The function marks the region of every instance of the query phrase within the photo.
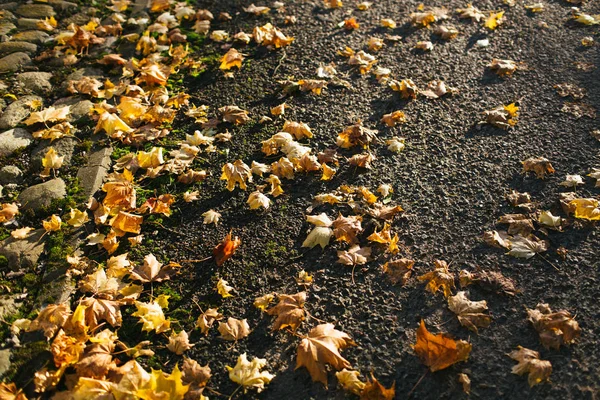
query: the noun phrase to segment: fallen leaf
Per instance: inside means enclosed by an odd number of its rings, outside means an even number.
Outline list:
[[[427,281],[426,291],[427,290],[434,294],[440,289],[443,291],[444,297],[448,298],[451,294],[451,290],[455,288],[454,276],[453,276],[448,269],[448,265],[445,261],[439,260],[434,260],[434,270],[418,277],[419,281]]]
[[[433,372],[444,369],[458,362],[467,361],[472,346],[468,342],[461,340],[456,341],[448,337],[444,334],[432,335],[426,328],[424,321],[422,319],[420,325],[417,331],[417,341],[414,347],[415,352],[426,366]]]
[[[274,299],[275,295],[271,293],[269,293],[262,296],[257,297],[253,302],[253,306],[257,308],[262,311],[266,311],[266,309],[269,305]]]
[[[169,342],[166,347],[172,352],[178,355],[182,355],[186,350],[188,350],[194,346],[193,344],[190,344],[188,335],[186,331],[183,330],[177,334],[172,330],[171,334],[169,338]]]
[[[216,287],[218,294],[222,296],[222,298],[234,297],[231,293],[231,291],[235,289],[227,284],[229,283],[222,278],[221,277],[217,283]]]
[[[388,261],[382,267],[383,271],[394,285],[401,282],[402,286],[406,284],[412,273],[414,261],[406,258],[400,258],[400,259]]]
[[[538,239],[538,238],[533,235],[526,237],[519,235],[517,235],[510,239],[510,250],[507,254],[518,258],[522,258],[527,259],[532,258],[535,254],[547,251],[549,245],[548,241]]]
[[[40,111],[32,112],[29,117],[22,122],[26,125],[32,125],[36,123],[43,123],[45,124],[49,122],[64,121],[70,114],[70,106],[56,108],[52,106]]]
[[[366,384],[360,396],[360,400],[394,400],[395,396],[395,381],[389,389],[385,388],[371,373],[371,379],[368,379]]]
[[[229,50],[221,59],[220,70],[226,71],[236,67],[239,69],[241,69],[244,58],[242,54],[238,52],[235,48],[230,48]]]
[[[539,334],[541,342],[545,348],[552,348],[558,350],[561,345],[568,345],[574,342],[580,335],[581,331],[579,325],[568,311],[564,310],[553,312],[548,304],[541,303],[534,309],[527,309],[528,317],[529,320]]]
[[[352,371],[344,369],[335,373],[339,384],[341,385],[343,389],[358,396],[360,396],[366,384],[359,379],[359,374],[360,375],[358,371]]]
[[[34,230],[34,228],[30,227],[22,227],[24,228],[15,229],[15,230],[11,232],[11,236],[15,239],[19,240],[27,238],[27,237],[32,230]]]
[[[231,231],[223,240],[223,241],[216,246],[213,250],[213,255],[215,258],[216,264],[219,266],[223,265],[234,253],[241,243],[241,240],[237,236],[232,239]]]
[[[147,400],[163,399],[176,400],[183,400],[185,395],[189,389],[189,385],[183,385],[181,372],[176,364],[171,374],[169,375],[160,370],[152,370],[150,379],[134,393],[134,396],[140,399]]]
[[[196,327],[200,329],[203,334],[207,335],[210,328],[211,328],[215,321],[220,321],[223,317],[223,315],[219,313],[217,309],[209,308],[199,316],[196,323]]]
[[[530,172],[534,172],[538,178],[543,179],[546,177],[546,174],[554,174],[555,170],[552,166],[549,160],[543,157],[532,157],[522,162],[523,168],[524,173]]]
[[[219,109],[222,114],[222,118],[224,122],[228,122],[232,123],[236,125],[241,125],[247,123],[250,119],[248,115],[248,111],[242,109],[236,106],[226,106]]]
[[[471,381],[467,374],[463,373],[459,373],[458,376],[458,382],[462,384],[463,390],[463,392],[467,394],[467,395],[470,394],[471,386]]]
[[[355,346],[356,344],[346,333],[336,330],[333,324],[326,323],[317,326],[310,331],[307,337],[303,338],[298,347],[296,369],[303,367],[307,368],[313,381],[322,382],[327,388],[327,373],[325,368],[325,364],[330,364],[334,370],[338,370],[351,368],[350,363],[340,355],[339,351],[344,349],[349,346]]]
[[[488,309],[486,300],[478,301],[472,301],[467,298],[465,291],[460,291],[454,296],[448,297],[448,306],[451,311],[456,314],[461,325],[466,327],[478,334],[478,328],[485,328],[489,326],[491,322],[491,318],[488,314],[484,313]]]
[[[568,204],[569,210],[574,214],[575,218],[586,219],[586,220],[595,221],[600,220],[600,203],[597,199],[589,198],[578,198],[571,200]]]
[[[218,329],[221,334],[221,338],[225,340],[231,341],[235,341],[239,340],[248,336],[250,332],[249,326],[246,319],[240,320],[230,317],[229,317],[226,323],[220,321]]]
[[[155,300],[149,303],[145,303],[137,301],[135,303],[138,310],[130,315],[141,318],[140,320],[143,324],[142,331],[150,331],[155,330],[157,334],[168,331],[170,327],[171,320],[166,319],[162,307],[157,300]]]
[[[225,164],[222,168],[222,175],[220,179],[227,181],[227,188],[229,191],[233,191],[237,182],[242,190],[246,190],[246,182],[252,182],[252,173],[250,168],[241,160],[236,160],[233,164],[229,163]]]
[[[266,311],[269,315],[273,315],[277,316],[272,329],[274,331],[284,329],[288,326],[293,332],[297,329],[301,323],[305,318],[304,304],[306,300],[306,292],[300,292],[294,295],[287,295],[283,294],[279,295],[279,301],[277,305]]]
[[[267,363],[266,359],[255,358],[251,361],[248,361],[246,353],[244,353],[239,356],[235,367],[225,366],[229,373],[229,378],[234,382],[242,386],[245,394],[250,389],[256,389],[259,394],[264,389],[264,386],[269,383],[275,376],[266,371],[260,371],[265,367]]]
[[[491,30],[494,30],[504,22],[504,11],[501,11],[496,13],[494,12],[490,12],[490,16],[486,19],[485,23],[485,27]]]
[[[545,360],[540,360],[540,356],[538,352],[520,346],[516,349],[507,355],[519,363],[513,367],[511,372],[514,374],[521,375],[528,374],[528,382],[531,388],[532,387],[548,379],[552,371],[552,366],[550,362]]]

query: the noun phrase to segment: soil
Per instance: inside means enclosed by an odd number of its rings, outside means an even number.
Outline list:
[[[184,355],[212,367],[211,389],[229,396],[238,386],[228,379],[225,365],[234,365],[239,354],[268,359],[268,370],[276,376],[263,392],[238,395],[249,399],[342,399],[348,396],[338,387],[333,371],[329,373],[329,389],[312,381],[304,367],[294,372],[299,338],[286,332],[271,332],[272,318],[251,305],[256,297],[269,293],[294,294],[302,289],[294,279],[302,269],[314,275],[314,284],[308,288],[306,308],[310,315],[297,332],[302,335],[321,322],[332,322],[359,344],[341,353],[365,378],[371,373],[387,387],[396,384],[396,399],[467,398],[456,375],[467,372],[472,382],[471,398],[498,399],[598,398],[600,391],[600,310],[596,302],[598,296],[600,232],[594,224],[576,221],[563,232],[548,231],[549,251],[524,262],[481,242],[483,232],[494,229],[500,215],[517,212],[504,198],[512,189],[529,193],[540,208],[564,216],[558,202],[559,193],[572,190],[559,185],[568,174],[587,175],[592,167],[600,166],[599,143],[589,132],[599,128],[597,120],[560,112],[564,102],[553,87],[568,82],[587,89],[584,102],[600,110],[600,77],[598,43],[588,49],[580,44],[584,36],[598,37],[598,26],[574,25],[570,19],[572,3],[548,0],[542,13],[532,14],[521,6],[507,7],[500,1],[471,1],[480,10],[506,9],[506,22],[494,32],[453,15],[450,22],[462,32],[453,41],[440,41],[432,29],[411,27],[408,16],[418,8],[419,1],[379,0],[366,12],[353,11],[361,27],[352,33],[336,27],[354,8],[350,0],[343,9],[327,10],[319,0],[286,1],[286,13],[256,17],[241,10],[252,1],[214,0],[194,3],[214,13],[229,12],[234,20],[213,25],[232,34],[270,21],[296,40],[284,50],[271,51],[251,45],[241,51],[248,57],[233,79],[225,78],[215,65],[197,77],[185,76],[183,82],[195,105],[208,104],[214,115],[221,106],[236,105],[251,112],[254,122],[241,127],[229,126],[233,136],[228,152],[209,153],[198,166],[210,174],[200,187],[200,200],[178,206],[172,217],[143,227],[152,244],[148,246],[159,259],[182,262],[182,274],[157,289],[172,294],[169,317],[179,322],[173,325],[191,332],[192,349]],[[222,164],[239,159],[271,163],[279,157],[264,157],[260,143],[281,129],[283,118],[266,125],[255,121],[285,100],[289,106],[284,118],[309,124],[316,136],[307,143],[316,151],[335,147],[336,134],[359,119],[369,128],[377,129],[381,143],[372,148],[377,158],[371,170],[358,169],[345,162],[331,181],[320,181],[318,176],[298,174],[293,181],[282,180],[285,194],[274,200],[267,211],[250,211],[246,203],[248,192],[227,190],[219,178]],[[356,269],[353,283],[351,268],[336,263],[339,243],[308,249],[300,247],[311,227],[304,218],[308,214],[354,214],[347,206],[318,206],[309,211],[316,194],[329,192],[344,184],[369,187],[373,192],[382,182],[394,186],[393,199],[406,211],[392,223],[403,244],[401,255],[415,259],[414,274],[405,286],[394,286],[381,271],[384,257]],[[460,325],[441,294],[433,295],[415,278],[431,270],[435,259],[446,260],[455,274],[462,269],[499,271],[516,282],[521,292],[512,297],[469,286],[470,300],[487,300],[494,322],[476,335]],[[410,78],[420,87],[440,78],[460,93],[434,100],[407,101],[368,75],[362,76],[335,52],[346,46],[360,51],[371,36],[383,37],[387,33],[403,37],[398,43],[389,42],[377,55],[378,65],[389,68],[396,79]],[[473,345],[469,360],[438,372],[429,373],[411,349],[421,318],[432,333],[446,332]],[[574,345],[556,350],[544,349],[525,312],[539,303],[548,303],[554,310],[569,309],[581,326],[582,336]],[[303,93],[283,98],[278,80],[315,79],[317,66],[333,62],[352,88],[331,86],[319,96]],[[223,341],[214,327],[206,337],[193,327],[198,314],[212,306],[227,317],[246,318],[253,333],[236,343]],[[540,352],[541,358],[552,362],[551,382],[529,388],[526,377],[510,374],[515,362],[506,355],[520,345]],[[518,101],[520,112],[518,124],[507,131],[478,123],[484,110]],[[243,242],[235,255],[220,268],[212,259],[200,262],[184,261],[205,259],[229,231]],[[543,180],[523,173],[521,161],[533,156],[548,157],[557,172]],[[141,334],[137,318],[125,317],[119,336],[130,345],[144,339],[157,341],[157,335]],[[499,77],[487,68],[493,58],[516,60],[526,66],[507,79]],[[170,371],[182,358],[164,350],[145,365]],[[382,115],[403,109],[409,121],[391,129],[379,123]],[[200,126],[178,118],[169,140],[182,139]],[[406,149],[398,155],[387,150],[384,141],[394,136],[406,137]],[[235,297],[223,299],[213,289],[219,277],[235,288]],[[218,227],[203,225],[201,214],[212,208],[224,215]],[[179,193],[188,189],[163,178],[147,187]],[[598,197],[600,190],[586,177],[586,184],[575,189],[579,197]],[[464,7],[462,0],[427,1],[426,6]],[[432,40],[434,49],[426,54],[412,49],[420,40]],[[378,25],[381,17],[400,21],[398,29],[385,30]],[[600,14],[600,2],[590,1],[582,9],[589,14]],[[204,52],[222,55],[223,50],[207,39]],[[284,26],[284,15],[296,15],[297,24]],[[361,238],[382,227],[370,222]],[[477,48],[476,40],[490,38],[489,48]],[[555,253],[561,245],[569,251],[565,261]],[[589,72],[577,68],[576,62],[594,66]],[[357,151],[340,151],[347,158]],[[222,396],[206,391],[211,400]]]
[[[494,229],[500,215],[516,212],[504,198],[512,189],[529,192],[539,208],[561,214],[557,196],[568,189],[559,186],[567,174],[587,174],[598,162],[599,143],[589,133],[599,125],[595,119],[573,117],[560,111],[564,102],[552,86],[567,82],[586,88],[585,103],[600,108],[599,49],[580,46],[581,38],[599,33],[597,27],[574,26],[569,20],[571,4],[565,1],[547,1],[544,13],[532,14],[519,5],[510,9],[497,1],[474,1],[473,5],[483,10],[506,9],[507,22],[495,31],[453,17],[451,21],[462,33],[453,41],[441,41],[428,29],[416,29],[407,23],[389,33],[403,36],[399,44],[388,43],[376,56],[380,65],[391,69],[394,78],[412,78],[420,88],[432,79],[442,79],[461,93],[436,100],[405,101],[395,92],[348,67],[336,51],[343,46],[365,50],[367,38],[387,33],[378,24],[382,17],[406,22],[419,1],[379,1],[367,12],[353,12],[361,27],[352,33],[335,27],[353,8],[325,9],[320,1],[288,2],[285,13],[273,21],[283,27],[283,15],[296,15],[298,23],[283,30],[296,39],[285,51],[247,50],[250,60],[232,80],[215,73],[184,79],[190,94],[214,108],[234,104],[251,111],[252,115],[269,115],[269,108],[282,102],[278,80],[315,78],[317,66],[334,61],[353,89],[330,86],[321,96],[303,94],[287,98],[286,119],[307,122],[316,134],[309,146],[320,150],[335,146],[335,137],[343,128],[361,119],[367,127],[378,129],[381,140],[396,135],[406,137],[407,148],[398,156],[386,150],[384,145],[375,146],[376,161],[371,171],[344,166],[329,183],[302,175],[283,185],[285,192],[267,212],[250,212],[245,203],[247,192],[226,192],[218,169],[227,160],[274,162],[260,153],[260,142],[276,132],[272,125],[235,128],[229,156],[211,159],[205,164],[211,175],[201,190],[202,199],[186,207],[164,224],[182,234],[175,240],[172,232],[159,230],[156,237],[165,259],[203,259],[230,230],[243,241],[234,257],[218,269],[212,260],[186,265],[184,278],[177,281],[182,299],[176,306],[199,312],[198,305],[216,307],[227,317],[247,318],[253,334],[233,345],[219,340],[215,329],[205,338],[195,330],[190,339],[198,344],[187,354],[215,371],[210,386],[225,394],[237,388],[223,372],[242,353],[267,359],[276,378],[262,394],[246,394],[247,398],[274,399],[332,399],[345,397],[330,372],[329,390],[312,381],[304,368],[294,372],[298,338],[284,332],[270,332],[271,318],[252,307],[254,297],[272,292],[293,294],[300,290],[293,278],[303,269],[314,275],[315,284],[308,289],[307,308],[311,316],[299,330],[302,335],[321,321],[332,322],[359,344],[342,353],[365,377],[372,372],[386,387],[395,382],[397,398],[466,398],[457,379],[458,372],[466,372],[472,380],[471,398],[597,398],[600,388],[598,283],[600,235],[596,226],[577,222],[563,232],[549,231],[550,251],[526,261],[515,259],[481,242],[483,232]],[[354,284],[348,267],[336,263],[339,244],[307,250],[300,247],[310,227],[304,218],[315,194],[328,192],[343,184],[364,185],[374,190],[382,182],[394,186],[394,199],[407,211],[393,225],[406,249],[402,252],[415,260],[414,274],[405,287],[393,286],[382,274],[379,261],[357,270]],[[487,300],[494,323],[476,335],[460,326],[441,295],[432,296],[415,277],[429,271],[437,258],[449,262],[452,271],[481,269],[499,271],[516,281],[521,292],[513,297],[486,292],[475,286],[469,289],[471,300]],[[469,361],[429,374],[412,351],[416,328],[422,318],[433,332],[445,331],[474,345]],[[577,344],[559,351],[544,349],[524,310],[545,302],[575,314],[583,332]],[[519,345],[536,350],[554,366],[550,382],[529,388],[525,378],[510,373],[514,362],[506,354]],[[236,17],[224,25],[229,32],[246,31],[270,19],[238,12],[251,1],[219,1],[199,1],[216,15],[223,10]],[[521,111],[518,124],[507,132],[488,125],[477,125],[483,110],[517,101]],[[550,159],[557,173],[543,180],[522,173],[521,161],[536,155]],[[509,58],[527,66],[508,78],[499,78],[487,68],[493,58]],[[382,115],[400,109],[408,115],[408,123],[389,129],[379,122]],[[214,291],[216,277],[225,278],[236,290],[236,296],[222,301]],[[204,226],[200,214],[212,207],[224,215],[218,230]],[[318,206],[311,213],[349,214],[350,210],[343,207]],[[581,197],[597,197],[600,191],[589,181],[576,192]],[[419,40],[433,40],[434,48],[430,54],[412,50]],[[427,6],[465,7],[460,1],[428,1]],[[583,8],[588,14],[600,13],[600,4],[591,1]],[[475,41],[489,37],[490,47],[476,48]],[[576,62],[594,65],[591,71],[577,70]],[[555,253],[562,246],[569,250],[565,261]]]

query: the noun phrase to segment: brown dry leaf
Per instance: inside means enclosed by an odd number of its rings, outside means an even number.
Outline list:
[[[553,85],[560,97],[566,97],[571,96],[572,98],[577,100],[583,98],[586,94],[586,90],[573,84],[564,83],[560,84]]]
[[[18,203],[3,203],[2,205],[1,203],[0,214],[0,223],[11,222],[14,218],[19,212],[19,208],[17,204]]]
[[[31,125],[37,123],[45,123],[52,122],[63,121],[69,116],[70,112],[70,106],[58,108],[51,106],[41,111],[33,112],[30,115],[27,119],[22,122],[26,125]]]
[[[518,293],[515,283],[512,279],[506,277],[499,272],[479,270],[473,273],[469,272],[465,270],[461,270],[459,274],[460,284],[461,287],[465,287],[471,284],[475,283],[482,287],[483,289],[497,293],[501,293],[512,296]]]
[[[400,258],[400,259],[388,261],[383,266],[383,271],[394,285],[401,282],[402,286],[406,284],[412,273],[414,261],[406,258]]]
[[[152,197],[147,199],[136,211],[143,214],[144,213],[149,212],[153,214],[162,214],[166,216],[170,216],[172,212],[170,207],[175,201],[175,197],[170,194],[162,194],[158,198]]]
[[[242,190],[247,190],[246,182],[252,182],[252,172],[249,166],[241,160],[236,160],[233,164],[229,163],[225,164],[222,168],[222,175],[219,179],[227,181],[227,189],[232,192],[235,188],[237,182]]]
[[[395,396],[395,381],[389,389],[385,388],[371,373],[371,379],[368,379],[365,386],[360,395],[360,400],[394,400]]]
[[[483,114],[484,119],[478,123],[480,124],[490,124],[499,128],[506,129],[516,125],[518,121],[519,107],[514,103],[506,105],[501,105],[489,110],[484,111]]]
[[[377,131],[375,130],[368,129],[363,126],[361,121],[358,121],[357,123],[344,129],[338,136],[336,142],[337,145],[343,148],[348,149],[354,146],[360,146],[366,149],[370,143],[377,141]]]
[[[513,74],[518,68],[517,63],[511,60],[505,59],[496,59],[494,58],[489,66],[491,70],[496,71],[496,74],[500,76],[509,76]]]
[[[534,229],[533,222],[531,218],[523,214],[505,214],[498,219],[497,224],[509,224],[508,234],[513,235],[519,234],[526,236],[530,234]]]
[[[538,352],[520,346],[516,349],[507,355],[519,363],[513,367],[511,373],[519,375],[528,374],[528,382],[531,388],[532,387],[548,379],[552,371],[552,366],[550,362],[545,360],[540,360],[540,356]]]
[[[458,362],[467,360],[472,347],[468,342],[461,340],[454,340],[443,334],[433,335],[427,329],[423,320],[421,320],[420,326],[417,331],[417,341],[414,347],[415,352],[426,366],[433,372],[444,369]]]
[[[102,190],[107,193],[105,198],[103,201],[103,205],[110,208],[119,206],[127,210],[131,210],[136,208],[136,191],[133,185],[133,175],[129,170],[125,169],[122,174],[115,173],[109,174],[107,178],[107,182],[102,186]]]
[[[2,382],[0,385],[0,399],[5,400],[27,400],[26,396],[21,389],[17,389],[16,385],[13,383],[6,383]]]
[[[588,104],[582,103],[565,102],[562,107],[560,111],[573,115],[577,119],[581,118],[585,116],[591,119],[596,119],[596,109],[592,106]]]
[[[403,123],[407,122],[406,116],[405,116],[404,112],[398,110],[388,114],[386,114],[382,117],[381,122],[386,124],[389,127],[393,127],[397,125],[399,123]]]
[[[190,344],[189,339],[187,332],[183,330],[177,334],[173,331],[169,338],[169,342],[166,347],[172,352],[178,355],[182,355],[186,350],[188,350],[194,346],[193,344]]]
[[[389,221],[393,219],[396,215],[403,211],[402,207],[390,205],[391,206],[384,205],[377,203],[373,204],[371,209],[367,210],[367,213],[378,219]]]
[[[227,106],[219,108],[219,112],[221,112],[223,116],[222,117],[223,121],[232,123],[236,125],[246,124],[250,119],[248,115],[248,111],[242,109],[236,106]]]
[[[296,331],[296,330],[305,318],[304,304],[306,300],[306,292],[300,292],[294,295],[287,295],[283,294],[279,295],[279,303],[272,308],[266,311],[270,315],[276,315],[277,317],[273,325],[273,330],[280,330],[290,326],[291,331]]]
[[[342,250],[337,251],[338,260],[337,262],[341,264],[354,266],[366,264],[370,259],[371,251],[371,247],[364,247],[362,248],[358,245],[353,245],[350,249],[346,251]]]
[[[142,266],[136,266],[131,272],[131,279],[145,283],[154,282],[160,282],[164,280],[169,280],[171,275],[175,274],[181,266],[179,264],[172,262],[165,266],[157,260],[153,254],[149,254],[144,257],[144,262]]]
[[[96,328],[100,322],[104,320],[114,327],[120,326],[122,323],[122,315],[120,309],[120,305],[118,301],[97,298],[91,297],[87,297],[81,301],[81,305],[86,307],[85,310],[85,324],[91,329]]]
[[[352,165],[363,168],[367,169],[371,169],[372,168],[371,163],[375,160],[375,156],[370,152],[365,152],[367,153],[357,154],[353,155],[350,159],[348,159],[349,164]]]
[[[416,99],[417,95],[419,92],[418,88],[414,82],[410,79],[405,79],[401,81],[393,80],[388,84],[390,88],[394,91],[400,92],[401,98],[406,99]]]
[[[234,48],[231,48],[221,59],[220,70],[226,71],[236,67],[239,69],[241,69],[244,58],[242,54]]]
[[[182,373],[182,379],[183,383],[190,386],[188,393],[189,397],[197,399],[201,399],[202,391],[212,376],[210,367],[207,365],[203,367],[197,362],[189,358],[184,358],[181,371]]]
[[[434,294],[440,289],[443,291],[444,297],[448,298],[451,294],[451,290],[455,288],[454,276],[450,272],[448,269],[448,265],[445,261],[439,260],[434,260],[434,270],[418,277],[419,281],[428,281],[426,288],[429,291]]]
[[[333,324],[328,323],[318,325],[310,331],[307,337],[303,338],[298,347],[296,369],[303,367],[307,368],[313,381],[322,382],[327,388],[327,373],[325,368],[325,364],[330,364],[334,370],[338,370],[351,368],[350,363],[340,355],[339,351],[344,349],[349,346],[355,346],[356,344],[346,333],[336,330]]]
[[[505,231],[493,231],[488,231],[484,233],[483,237],[483,241],[490,246],[500,248],[510,249],[510,235]]]
[[[215,321],[220,321],[223,317],[223,315],[219,313],[217,309],[209,308],[199,316],[196,323],[196,327],[200,329],[203,334],[208,335],[209,328],[211,328]]]
[[[363,229],[361,225],[362,217],[360,216],[351,216],[345,217],[340,213],[337,219],[333,221],[333,233],[337,241],[343,241],[349,244],[354,244],[358,242],[356,235],[360,233]]]
[[[249,326],[246,319],[240,320],[230,317],[229,317],[226,323],[220,321],[218,329],[221,334],[221,338],[225,340],[232,341],[236,341],[240,339],[244,338],[248,336],[250,332]]]
[[[287,46],[291,44],[294,39],[293,37],[288,37],[270,23],[268,23],[260,27],[255,27],[253,31],[252,37],[258,44],[263,46],[279,48]]]
[[[105,377],[109,370],[117,366],[116,365],[111,354],[115,347],[115,342],[117,335],[109,330],[105,329],[94,336],[91,340],[92,344],[87,346],[84,353],[75,367],[79,376],[88,377],[98,379]]]
[[[522,162],[523,166],[523,173],[534,172],[538,178],[543,179],[546,177],[546,174],[554,174],[555,170],[551,164],[549,160],[543,157],[532,157]]]
[[[536,236],[532,235],[525,237],[520,235],[516,235],[510,239],[510,250],[507,254],[518,258],[522,258],[527,259],[531,258],[537,254],[543,252],[547,251],[550,243],[546,240],[539,240]]]
[[[558,350],[561,345],[569,345],[580,336],[581,331],[577,322],[569,312],[565,310],[561,310],[553,313],[548,304],[541,303],[534,309],[527,309],[528,317],[529,320],[539,334],[541,342],[545,348],[552,348]]]
[[[312,138],[313,134],[311,129],[306,123],[300,122],[289,121],[285,121],[282,130],[283,132],[287,132],[293,135],[297,139],[295,140],[300,140],[304,138]]]
[[[71,311],[67,304],[48,304],[30,324],[28,331],[43,330],[46,338],[51,339],[57,331],[57,330],[63,326],[71,315]]]
[[[486,300],[478,301],[470,301],[466,296],[466,291],[460,291],[454,296],[448,297],[448,306],[450,310],[456,314],[461,325],[466,327],[478,334],[478,328],[484,328],[489,326],[491,322],[491,317],[483,312],[488,309]]]
[[[463,373],[459,373],[458,376],[458,382],[462,384],[463,390],[463,392],[467,394],[467,395],[470,394],[471,386],[471,381],[467,374]]]
[[[241,243],[241,240],[237,236],[232,239],[231,231],[224,239],[223,241],[216,246],[213,250],[213,255],[215,258],[216,263],[219,267],[232,256],[238,247]]]

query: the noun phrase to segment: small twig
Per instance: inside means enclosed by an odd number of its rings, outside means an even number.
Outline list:
[[[205,387],[205,389],[214,394],[220,396],[224,397],[228,397],[228,395],[221,393],[209,387]]]
[[[562,271],[557,267],[550,261],[542,255],[539,252],[538,255],[551,266],[556,270],[558,271]]]
[[[306,313],[309,317],[314,319],[321,323],[326,323],[325,321],[318,318],[313,315],[309,312],[305,310]]]
[[[281,66],[284,60],[286,59],[287,55],[286,51],[284,49],[283,52],[282,56],[279,61],[272,74],[272,78],[276,74],[278,70]]]
[[[421,382],[425,377],[429,371],[429,369],[427,369],[423,375],[420,378],[407,395],[406,397],[408,400],[412,394]]]
[[[355,285],[355,281],[354,274],[356,266],[356,264],[354,264],[352,270],[351,278],[352,280],[353,285]]]
[[[228,400],[231,400],[235,394],[239,391],[240,388],[242,388],[242,385],[239,385],[235,390],[229,397]]]
[[[184,262],[193,263],[197,263],[206,261],[212,258],[213,258],[213,256],[209,256],[203,259],[191,259],[181,260],[178,262],[182,263]]]

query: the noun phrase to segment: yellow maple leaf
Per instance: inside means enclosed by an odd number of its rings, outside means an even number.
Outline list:
[[[574,210],[574,215],[576,218],[585,219],[593,221],[600,220],[600,203],[597,199],[589,198],[581,198],[579,199],[575,199],[569,202],[569,208]]]
[[[161,165],[165,162],[163,156],[163,147],[153,147],[149,152],[143,151],[139,151],[136,156],[138,163],[141,168],[155,168]]]
[[[242,54],[234,48],[231,48],[221,59],[220,69],[225,71],[235,67],[236,67],[240,70],[242,66],[242,62],[244,58]]]
[[[259,393],[264,389],[264,385],[269,383],[275,376],[266,371],[259,371],[267,365],[266,359],[255,358],[251,361],[248,361],[246,353],[244,353],[239,356],[236,364],[234,367],[226,366],[231,380],[244,388],[244,392],[246,393],[248,389],[256,389]]]
[[[429,291],[434,294],[439,290],[442,289],[445,298],[449,298],[451,291],[455,286],[454,277],[448,269],[448,265],[445,261],[435,260],[434,263],[434,270],[418,277],[419,281],[428,281],[426,288]]]
[[[49,219],[42,222],[43,228],[48,232],[61,230],[61,224],[62,223],[61,218],[57,215],[53,214]]]
[[[170,320],[166,319],[162,308],[158,301],[155,300],[149,303],[145,303],[136,301],[135,303],[137,310],[132,316],[141,318],[140,320],[143,324],[142,331],[150,331],[154,330],[158,333],[167,332],[170,328]]]
[[[31,125],[37,123],[43,123],[59,121],[63,121],[69,116],[70,112],[70,106],[67,106],[59,108],[58,109],[52,106],[41,111],[33,112],[30,115],[23,123],[27,125]]]
[[[139,399],[150,400],[164,399],[175,400],[182,400],[189,389],[189,385],[183,385],[182,374],[177,364],[170,375],[165,374],[162,370],[152,370],[149,381],[148,381],[134,393]]]
[[[118,115],[107,112],[103,112],[98,120],[94,133],[104,130],[109,136],[113,136],[114,132],[123,132],[127,133],[132,131],[133,129],[127,125]]]
[[[55,149],[52,147],[50,147],[42,159],[42,165],[45,169],[39,175],[43,177],[48,177],[50,173],[50,169],[51,170],[61,169],[65,156],[59,156]]]
[[[491,30],[495,30],[498,26],[502,24],[503,22],[504,11],[501,11],[497,13],[491,12],[489,16],[486,20],[485,23],[485,27],[486,27]]]
[[[90,220],[86,211],[80,211],[76,209],[71,208],[69,215],[69,219],[65,222],[70,225],[78,228]]]
[[[224,298],[232,297],[234,296],[230,293],[234,288],[228,285],[228,282],[221,278],[217,283],[217,292]]]

